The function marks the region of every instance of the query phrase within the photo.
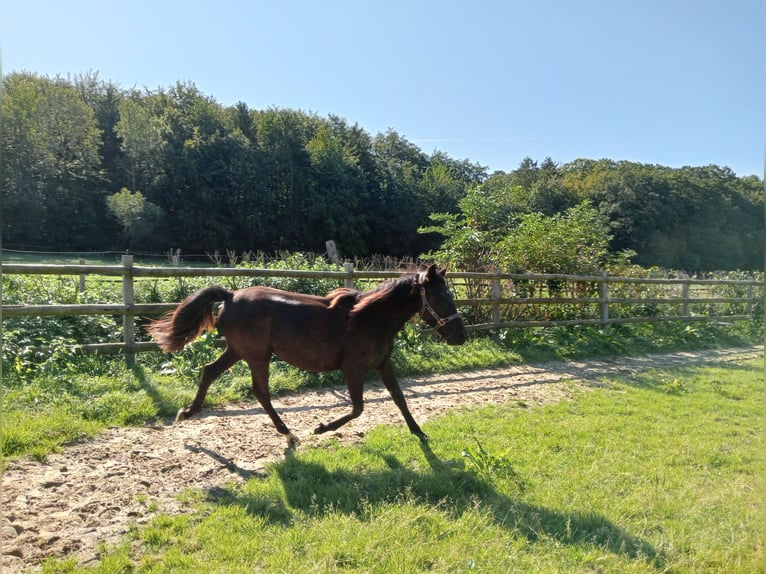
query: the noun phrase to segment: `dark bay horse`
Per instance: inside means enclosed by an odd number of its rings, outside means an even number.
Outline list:
[[[226,348],[218,359],[204,366],[196,397],[190,406],[179,410],[176,421],[188,418],[201,411],[208,388],[215,379],[242,358],[251,369],[253,393],[280,433],[286,435],[289,444],[297,443],[297,438],[287,427],[272,406],[268,388],[269,365],[272,354],[301,369],[316,372],[340,370],[346,382],[352,405],[351,412],[315,429],[314,434],[335,430],[363,412],[363,378],[368,369],[375,368],[403,416],[410,431],[424,441],[428,439],[411,415],[393,370],[391,358],[395,336],[416,313],[450,345],[461,345],[467,338],[465,327],[444,280],[446,270],[432,265],[425,271],[406,275],[364,292],[344,288],[336,289],[324,297],[295,293],[264,287],[253,287],[232,291],[216,286],[205,288],[187,297],[172,313],[150,324],[147,329],[165,352],[178,350],[215,325],[226,341]],[[215,302],[222,302],[216,322],[213,313]]]

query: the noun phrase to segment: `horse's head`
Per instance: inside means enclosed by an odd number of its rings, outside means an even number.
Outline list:
[[[451,345],[461,345],[467,340],[467,333],[462,319],[458,313],[452,296],[446,284],[444,277],[447,271],[446,267],[438,271],[435,265],[431,265],[427,270],[419,274],[417,278],[417,283],[422,301],[420,317]]]

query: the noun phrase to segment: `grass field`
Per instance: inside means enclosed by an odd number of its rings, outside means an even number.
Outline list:
[[[214,491],[178,493],[191,512],[180,516],[157,515],[149,526],[134,530],[121,547],[105,549],[98,567],[79,569],[72,560],[46,562],[44,572],[381,572],[590,572],[763,573],[764,553],[761,535],[764,515],[763,360],[738,365],[651,372],[608,380],[570,401],[539,408],[523,408],[518,405],[494,406],[475,411],[459,410],[426,424],[431,446],[422,446],[401,427],[377,427],[359,446],[301,449],[269,468],[266,476]]]
[[[509,572],[762,572],[764,564],[759,525],[763,523],[763,362],[725,368],[656,372],[610,382],[568,403],[528,410],[518,405],[455,413],[427,424],[432,447],[423,449],[402,427],[375,429],[360,446],[301,450],[269,469],[268,476],[213,492],[179,492],[190,512],[181,516],[157,516],[150,526],[134,530],[122,547],[105,549],[98,566],[84,571],[68,560],[45,563],[46,572]],[[218,355],[209,336],[170,356],[147,352],[131,370],[118,360],[70,353],[68,346],[90,332],[95,340],[110,340],[115,326],[99,318],[49,323],[30,318],[4,324],[2,453],[6,459],[30,454],[41,459],[66,443],[96,434],[108,426],[139,424],[172,414],[194,394],[200,366]],[[394,357],[399,375],[494,366],[549,359],[570,359],[750,344],[762,340],[762,323],[685,325],[680,323],[616,326],[607,333],[589,327],[502,330],[478,337],[456,350],[423,337],[411,327],[397,337]],[[214,384],[207,405],[238,401],[250,388],[248,371],[240,364]],[[336,375],[307,375],[276,362],[272,367],[274,392],[340,382]],[[32,291],[42,301],[55,300],[71,286],[40,282],[6,288],[4,298],[16,289],[32,301]],[[111,287],[88,284],[88,297]],[[44,355],[34,350],[41,342],[49,347]]]

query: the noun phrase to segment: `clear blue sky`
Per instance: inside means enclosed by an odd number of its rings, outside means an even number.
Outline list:
[[[162,0],[37,2],[5,2],[0,10],[3,73],[22,71],[64,76],[93,71],[125,88],[167,88],[179,81],[193,81],[201,91],[227,106],[243,100],[252,108],[280,107],[340,116],[374,134],[392,128],[427,153],[440,149],[455,159],[468,159],[496,170],[514,170],[526,155],[541,162],[548,155],[561,164],[578,158],[626,160],[672,166],[717,164],[729,166],[740,175],[763,175],[766,134],[766,0],[583,0],[579,1],[325,0],[182,1]]]

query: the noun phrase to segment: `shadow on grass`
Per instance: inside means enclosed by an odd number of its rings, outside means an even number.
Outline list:
[[[456,517],[476,508],[489,511],[495,523],[531,541],[552,540],[560,544],[595,546],[612,553],[643,561],[661,570],[667,559],[650,544],[632,535],[606,518],[594,513],[564,512],[515,500],[499,492],[487,481],[455,461],[444,461],[435,455],[427,444],[421,444],[428,466],[425,470],[414,470],[390,455],[381,455],[388,468],[382,471],[358,470],[330,470],[324,465],[305,460],[287,450],[285,460],[272,467],[283,486],[285,497],[280,499],[238,491],[217,489],[209,491],[209,499],[217,504],[242,506],[249,513],[283,526],[291,525],[294,509],[315,517],[335,513],[363,516],[368,505],[400,503],[405,500],[413,500],[418,504],[433,506]]]
[[[179,407],[176,403],[172,401],[160,391],[158,385],[150,381],[143,366],[135,365],[130,367],[130,371],[140,387],[150,398],[156,409],[157,417],[163,420],[166,424],[173,421]]]

